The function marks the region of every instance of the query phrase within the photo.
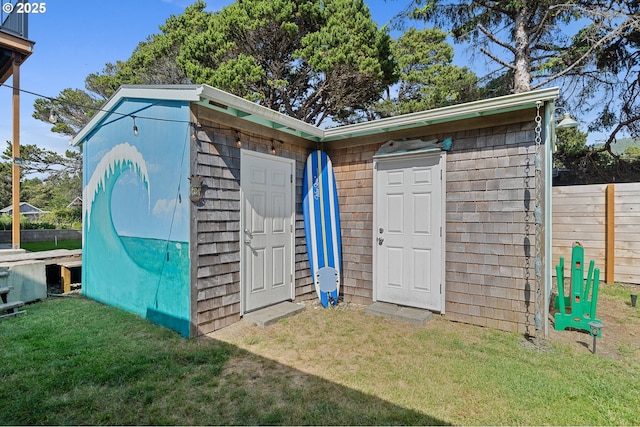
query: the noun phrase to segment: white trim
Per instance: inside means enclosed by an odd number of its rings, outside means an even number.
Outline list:
[[[342,137],[353,137],[353,134],[374,132],[386,129],[407,126],[414,126],[422,122],[426,125],[433,121],[452,121],[477,116],[493,115],[535,106],[536,101],[546,101],[558,99],[559,93],[558,88],[550,88],[541,90],[522,93],[493,98],[413,113],[367,122],[333,128],[325,130],[323,137],[323,141],[338,139]]]
[[[549,331],[549,315],[550,299],[553,283],[553,232],[552,225],[553,221],[552,217],[553,183],[553,151],[555,144],[555,122],[554,118],[555,106],[553,101],[545,104],[545,150],[544,165],[545,195],[544,193],[545,202],[544,217],[545,231],[544,242],[545,240],[544,269],[543,274],[544,276],[545,292],[542,297],[543,311],[543,323],[544,337],[548,339]]]
[[[373,233],[372,244],[373,248],[372,267],[372,298],[374,302],[377,301],[377,271],[376,264],[378,257],[378,250],[379,246],[377,243],[378,229],[378,216],[376,206],[378,179],[377,177],[378,165],[386,161],[393,162],[400,159],[405,160],[413,160],[439,156],[439,160],[438,164],[441,171],[441,196],[440,205],[441,213],[440,224],[442,231],[440,247],[441,251],[440,274],[441,284],[440,307],[439,313],[445,314],[446,304],[446,196],[446,151],[439,151],[431,150],[429,151],[407,152],[389,155],[374,156],[373,163]]]
[[[553,101],[559,97],[559,91],[557,87],[487,99],[361,123],[325,129],[310,124],[207,85],[125,85],[118,89],[95,116],[85,125],[71,141],[71,145],[81,145],[87,136],[122,99],[129,98],[177,100],[197,103],[237,117],[241,119],[258,123],[266,127],[290,133],[313,142],[326,142],[423,126],[475,117],[489,116],[529,108],[540,102]]]
[[[257,104],[232,94],[207,85],[201,85],[199,88],[199,95],[206,100],[214,101],[224,106],[239,110],[252,115],[257,116],[264,120],[268,120],[293,130],[298,130],[320,138],[324,137],[324,132],[321,128],[291,117],[266,107]]]
[[[441,284],[442,288],[441,295],[441,309],[440,313],[444,315],[446,311],[446,297],[445,299],[446,291],[446,241],[447,237],[446,230],[446,226],[447,222],[446,217],[446,183],[447,171],[446,167],[447,163],[447,152],[443,151],[440,158],[441,168],[441,183],[442,187],[441,196],[442,215],[441,224],[442,233],[441,248],[442,252],[441,273]]]
[[[376,194],[378,183],[377,174],[379,159],[373,157],[373,178],[372,182],[373,188],[372,211],[372,220],[373,228],[371,245],[373,249],[372,252],[371,268],[372,272],[372,301],[377,303],[377,274],[375,264],[378,254],[377,238],[378,234],[377,226],[378,222],[378,216],[376,206]]]
[[[239,263],[240,305],[240,316],[243,316],[246,310],[245,305],[245,293],[243,289],[244,285],[244,278],[243,267],[245,263],[244,237],[245,223],[244,214],[246,202],[245,193],[242,184],[242,168],[247,149],[240,148],[240,186],[239,184],[240,191],[240,205],[239,234],[240,258]]]
[[[114,93],[92,118],[70,141],[70,145],[80,145],[88,135],[103,119],[107,117],[122,100],[127,98],[140,99],[171,100],[190,102],[195,102],[199,100],[198,91],[198,86],[194,85],[160,85],[156,86],[138,85],[123,85]]]
[[[295,289],[296,285],[295,278],[295,224],[296,200],[295,196],[296,192],[295,159],[286,158],[245,149],[240,149],[240,171],[242,178],[243,163],[246,156],[284,163],[290,165],[290,173],[292,174],[291,193],[292,214],[289,216],[293,229],[291,232],[291,248],[290,255],[291,265],[289,273],[291,278],[291,299],[295,300]],[[240,286],[240,315],[243,316],[246,312],[246,297],[245,284],[243,281],[243,271],[245,262],[244,237],[245,224],[244,215],[247,203],[242,184],[242,180],[240,180],[240,228],[239,232],[240,254],[239,276]]]

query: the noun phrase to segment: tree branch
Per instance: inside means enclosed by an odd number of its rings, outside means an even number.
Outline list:
[[[554,75],[543,81],[531,86],[531,90],[534,90],[547,84],[554,80],[567,75],[575,68],[582,63],[595,52],[595,50],[607,42],[621,35],[625,29],[634,27],[633,19],[629,18],[613,31],[608,33],[594,44],[577,60],[564,70]]]
[[[512,46],[500,40],[493,34],[488,31],[483,25],[479,24],[478,23],[478,27],[481,32],[494,43],[510,51],[515,54],[516,53],[516,49]]]
[[[515,70],[515,66],[504,61],[496,56],[486,49],[486,48],[482,47],[481,49],[480,47],[481,52],[488,56],[494,61],[498,63],[503,66],[512,70]]]

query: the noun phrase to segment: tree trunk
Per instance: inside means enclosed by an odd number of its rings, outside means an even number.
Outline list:
[[[514,63],[515,67],[514,74],[514,82],[513,93],[520,93],[530,91],[531,77],[531,65],[529,44],[527,28],[526,29],[528,9],[524,5],[517,13],[514,20],[515,24],[515,57]]]

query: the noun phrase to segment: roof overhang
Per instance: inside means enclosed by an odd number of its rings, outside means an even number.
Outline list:
[[[559,95],[559,88],[550,88],[541,90],[493,98],[413,113],[367,122],[327,129],[323,138],[323,142],[327,142],[386,132],[392,132],[479,117],[489,116],[527,109],[535,107],[538,102],[543,103],[557,99]]]
[[[123,85],[115,92],[83,128],[74,136],[70,142],[71,145],[81,145],[87,137],[91,134],[93,130],[103,122],[119,104],[128,99],[141,99],[171,101],[197,102],[200,101],[199,90],[199,86],[195,85],[156,85],[152,86],[140,85]]]
[[[559,88],[551,88],[488,99],[356,124],[324,129],[291,117],[242,98],[207,85],[160,85],[154,86],[124,85],[115,92],[102,108],[78,133],[71,141],[72,145],[81,145],[95,127],[99,125],[117,105],[126,99],[175,100],[191,102],[230,116],[258,124],[265,127],[294,135],[307,140],[320,143],[344,140],[364,136],[392,132],[473,118],[489,116],[527,109],[557,99],[559,95]]]
[[[34,42],[12,34],[0,29],[0,83],[4,83],[13,73],[13,64],[15,60],[19,64],[25,61],[33,52]]]

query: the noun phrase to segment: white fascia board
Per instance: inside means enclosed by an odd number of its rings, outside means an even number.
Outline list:
[[[327,129],[322,142],[331,141],[369,134],[385,132],[436,123],[454,121],[474,117],[492,115],[529,108],[539,102],[545,102],[557,99],[559,95],[559,88],[551,88],[493,98],[413,113],[367,122]]]
[[[323,129],[226,92],[207,85],[123,85],[109,99],[100,110],[79,132],[71,141],[71,145],[80,145],[88,135],[118,103],[127,98],[136,99],[178,100],[198,103],[224,113],[263,125],[267,127],[284,131],[312,141],[325,142],[398,130],[475,117],[492,115],[529,108],[539,102],[553,101],[559,97],[559,91],[557,87],[493,98],[377,120],[327,129]]]
[[[86,136],[123,100],[128,98],[133,99],[144,99],[195,102],[199,100],[198,91],[198,86],[194,85],[123,85],[114,93],[92,118],[70,141],[70,145],[78,146],[83,143]]]
[[[324,134],[324,130],[305,122],[288,116],[279,112],[210,86],[206,85],[200,85],[200,97],[205,101],[212,101],[214,106],[220,106],[217,110],[249,121],[253,121],[278,130],[286,131],[312,139],[322,140]],[[264,123],[269,123],[268,126]]]

